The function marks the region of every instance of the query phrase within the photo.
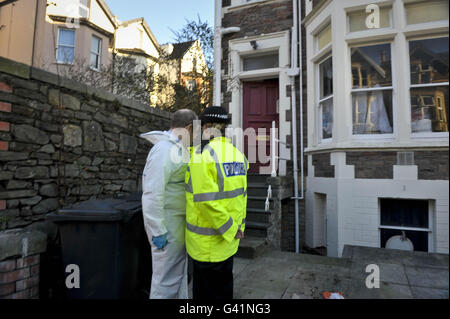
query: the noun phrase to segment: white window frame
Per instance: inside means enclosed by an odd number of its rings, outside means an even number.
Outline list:
[[[76,37],[76,33],[74,29],[59,27],[58,30],[57,34],[56,53],[56,63],[59,64],[63,64],[72,65],[74,64],[75,56],[75,49]],[[71,47],[71,45],[60,45],[59,41],[60,39],[60,32],[61,30],[70,31],[74,33],[74,43]],[[73,59],[71,62],[63,61],[59,60],[58,57],[59,53],[58,55],[59,49],[61,47],[73,48]]]
[[[423,40],[449,37],[449,34],[441,34],[439,35],[426,36],[415,37],[411,37],[406,39],[407,48],[408,56],[408,66],[407,71],[408,87],[409,105],[410,116],[409,120],[411,124],[412,122],[411,114],[412,110],[411,93],[411,89],[417,88],[436,87],[445,86],[449,87],[449,82],[436,83],[420,84],[411,84],[411,72],[410,49],[410,45],[409,45],[411,41],[418,41]],[[449,132],[413,132],[411,127],[411,139],[426,138],[442,138],[449,137]],[[449,121],[449,118],[446,120]],[[406,15],[406,9],[405,12]],[[449,114],[446,115],[449,116]]]
[[[322,56],[324,53],[328,55],[328,51],[331,50],[333,43],[333,26],[331,22],[331,16],[327,18],[316,28],[316,29],[313,33],[314,48],[315,56]],[[330,27],[332,38],[331,36],[331,41],[321,49],[319,49],[319,34],[328,28],[329,27]]]
[[[369,43],[356,43],[348,46],[349,68],[350,75],[349,79],[350,83],[349,85],[350,89],[350,100],[351,116],[350,135],[352,140],[383,140],[388,139],[392,140],[396,138],[397,134],[397,108],[396,85],[397,78],[395,65],[394,50],[394,44],[392,40],[384,40],[384,41]],[[353,84],[351,52],[352,48],[357,47],[373,46],[383,44],[390,44],[392,84],[393,85],[385,87],[364,88],[358,89],[353,89]],[[353,107],[353,93],[364,92],[387,91],[392,90],[392,126],[393,132],[384,134],[354,134],[353,131],[354,120]]]
[[[350,14],[360,11],[365,10],[365,7],[361,8],[351,8],[350,10],[346,10],[346,34],[348,35],[364,37],[367,33],[372,34],[374,30],[372,29],[356,31],[350,31]],[[379,32],[393,31],[396,27],[395,23],[395,19],[393,19],[394,13],[394,7],[392,2],[389,2],[385,4],[377,4],[380,8],[381,9],[388,7],[390,8],[389,15],[389,26],[387,27],[375,29]]]
[[[413,24],[408,24],[407,19],[408,21],[407,11],[408,11],[406,7],[408,4],[412,4],[417,2],[421,2],[421,0],[403,0],[402,6],[404,22],[406,28],[416,29],[417,28],[423,28],[429,26],[433,26],[443,24],[448,26],[448,21],[444,20],[438,20],[429,22],[425,22]]]
[[[91,46],[89,60],[90,58],[89,64],[90,62],[90,67],[91,69],[96,71],[100,71],[101,63],[102,43],[102,39],[99,37],[93,34],[91,38]],[[92,44],[92,38],[95,38],[99,40],[99,43],[98,52],[93,51]],[[95,54],[98,58],[98,66],[96,67],[92,66],[91,63],[91,55]]]
[[[332,134],[331,138],[323,138],[323,116],[322,118],[323,110],[321,104],[329,100],[334,98],[334,67],[333,70],[333,94],[330,95],[323,98],[320,97],[321,93],[321,84],[320,65],[324,63],[331,58],[332,60],[332,66],[333,64],[333,57],[332,52],[328,52],[325,56],[315,63],[316,85],[316,102],[317,100],[316,107],[316,123],[318,139],[318,144],[322,144],[331,143],[333,140],[335,124],[334,121],[335,116],[334,100],[333,101],[333,127]]]
[[[378,209],[379,214],[378,223],[379,223],[378,230],[379,239],[378,241],[381,248],[381,229],[388,229],[409,231],[413,231],[428,232],[428,253],[434,252],[434,222],[433,224],[434,218],[434,213],[435,207],[434,200],[427,199],[405,198],[393,198],[391,199],[412,200],[423,200],[428,201],[428,228],[407,227],[403,226],[385,226],[381,224],[381,206],[380,199],[388,199],[388,197],[379,198],[378,203],[379,208]]]

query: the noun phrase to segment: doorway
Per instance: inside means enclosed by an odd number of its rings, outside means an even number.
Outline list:
[[[251,162],[249,173],[260,174],[260,168],[270,166],[270,134],[272,126],[272,122],[275,121],[275,126],[278,130],[279,124],[278,106],[279,102],[279,83],[278,79],[272,79],[268,80],[243,82],[243,129],[253,128],[257,135],[256,139],[244,138],[244,146],[245,154]],[[257,154],[256,158],[248,155],[250,154]],[[264,147],[263,150],[258,148]],[[255,159],[256,163],[251,160]],[[260,142],[267,141],[264,143]]]

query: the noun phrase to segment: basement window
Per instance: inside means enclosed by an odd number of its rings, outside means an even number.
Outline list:
[[[430,224],[429,203],[427,200],[414,200],[392,199],[380,199],[380,232],[381,248],[399,249],[428,252],[431,230]]]

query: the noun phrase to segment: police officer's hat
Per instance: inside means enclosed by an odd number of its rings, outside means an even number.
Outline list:
[[[202,114],[200,115],[200,119],[202,123],[202,124],[213,123],[219,123],[230,124],[231,122],[231,118],[228,113],[223,107],[219,106],[212,106],[207,108],[206,108]]]

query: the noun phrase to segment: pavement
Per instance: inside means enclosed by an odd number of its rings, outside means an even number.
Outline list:
[[[341,292],[345,299],[449,299],[449,256],[442,254],[415,252],[354,246],[346,246],[342,258],[336,258],[271,250],[266,251],[254,259],[234,258],[234,299],[323,299],[322,292]],[[366,279],[371,273],[366,271],[366,266],[373,264],[377,265],[379,270],[379,288],[367,288]]]

